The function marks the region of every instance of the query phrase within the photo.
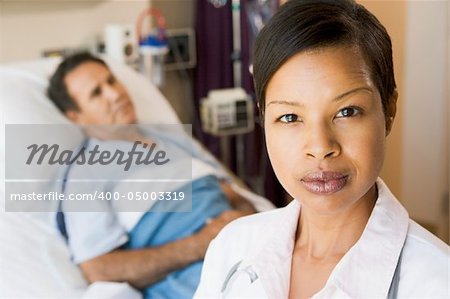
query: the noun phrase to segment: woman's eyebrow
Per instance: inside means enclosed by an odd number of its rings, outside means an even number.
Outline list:
[[[296,106],[299,107],[304,106],[303,104],[295,101],[276,100],[275,100],[267,103],[266,108],[270,106],[272,104],[280,104],[292,106]]]
[[[362,91],[367,91],[365,92],[373,93],[373,90],[371,88],[367,87],[360,87],[353,89],[342,94],[334,98],[333,101],[338,101],[354,93]]]
[[[372,89],[367,87],[358,87],[339,95],[332,99],[332,101],[338,101],[354,93],[360,92],[361,91],[365,91],[370,93],[374,93]],[[305,106],[301,103],[296,101],[276,100],[268,102],[266,108],[272,104],[279,104],[291,106],[300,107]]]

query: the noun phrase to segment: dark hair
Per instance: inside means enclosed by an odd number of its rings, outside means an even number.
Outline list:
[[[369,68],[372,79],[380,94],[385,115],[390,101],[396,87],[393,69],[391,40],[386,30],[376,17],[361,5],[351,0],[291,0],[284,4],[260,32],[255,42],[254,69],[254,82],[261,115],[263,117],[265,106],[265,96],[267,85],[274,74],[290,57],[304,51],[336,46],[356,46]]]
[[[69,110],[77,110],[79,109],[76,103],[69,94],[67,87],[64,80],[65,80],[66,75],[72,71],[81,64],[89,62],[93,62],[101,64],[107,66],[105,62],[101,59],[94,56],[87,52],[82,52],[70,56],[66,58],[60,63],[55,72],[51,77],[49,82],[49,86],[47,90],[47,95],[58,108],[64,113]]]

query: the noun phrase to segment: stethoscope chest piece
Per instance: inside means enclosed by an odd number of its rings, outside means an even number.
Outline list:
[[[221,292],[223,294],[226,292],[233,277],[236,277],[236,274],[241,273],[246,273],[249,277],[250,281],[250,285],[258,279],[258,275],[257,274],[254,270],[251,265],[244,267],[246,268],[239,269],[239,267],[242,263],[242,260],[241,260],[231,267],[227,275],[226,276],[224,281],[222,285]]]

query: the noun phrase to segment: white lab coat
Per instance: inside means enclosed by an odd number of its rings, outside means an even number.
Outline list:
[[[365,229],[360,239],[347,253],[336,266],[323,289],[314,295],[313,298],[387,298],[390,286],[400,255],[402,251],[398,288],[398,298],[449,298],[449,280],[450,250],[448,246],[409,218],[408,213],[396,199],[382,181],[377,179],[379,196]],[[238,219],[223,229],[216,239],[210,244],[203,267],[200,284],[194,298],[269,298],[277,299],[288,298],[290,279],[291,261],[298,218],[300,210],[300,202],[294,199],[287,207]]]

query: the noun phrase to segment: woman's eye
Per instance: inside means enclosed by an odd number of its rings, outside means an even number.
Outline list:
[[[279,122],[280,121],[284,123],[288,123],[295,122],[298,120],[298,116],[295,114],[286,114],[282,116],[279,118]]]
[[[354,107],[348,107],[341,109],[336,116],[337,117],[352,117],[357,115],[360,114],[360,110],[358,108]]]

